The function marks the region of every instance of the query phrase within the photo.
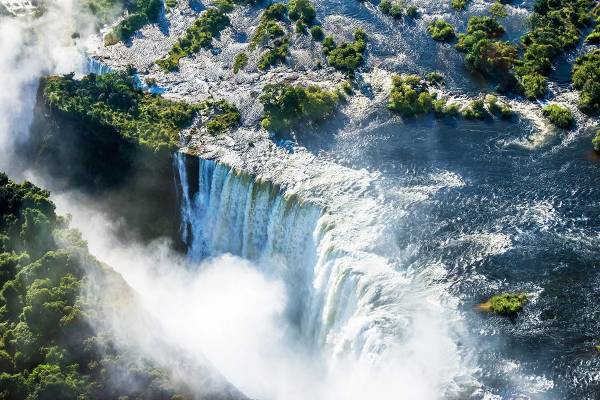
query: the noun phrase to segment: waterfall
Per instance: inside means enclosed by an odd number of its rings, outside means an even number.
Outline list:
[[[96,58],[92,57],[88,57],[87,60],[85,72],[88,74],[102,75],[113,71],[113,69],[103,62]],[[154,94],[158,95],[163,94],[167,91],[165,88],[155,85],[149,85],[143,80],[141,79],[140,74],[136,73],[133,75],[134,83],[140,90]]]
[[[209,256],[230,253],[254,261],[267,273],[278,277],[288,284],[291,301],[289,308],[290,318],[299,322],[303,313],[302,300],[307,294],[311,276],[316,257],[316,250],[314,232],[322,212],[319,207],[299,202],[297,198],[287,195],[277,186],[253,177],[246,173],[210,160],[198,160],[197,191],[191,189],[194,184],[187,169],[186,157],[180,154],[175,160],[181,183],[181,232],[183,241],[188,245],[188,254],[191,259],[197,261]]]
[[[419,354],[434,347],[442,354],[452,353],[455,348],[442,326],[445,322],[439,320],[440,308],[433,305],[431,291],[406,271],[399,271],[385,257],[366,251],[347,241],[348,225],[342,226],[336,215],[298,197],[271,183],[222,163],[179,154],[175,162],[181,182],[182,237],[188,248],[189,257],[194,260],[225,253],[229,253],[252,260],[266,274],[280,278],[287,285],[290,320],[296,323],[301,336],[312,348],[323,349],[330,354],[352,354],[360,358],[375,359],[399,344],[399,339],[416,333],[410,328],[418,319],[426,319],[431,341],[427,350],[406,348],[407,359],[402,362],[422,364],[427,363],[428,355]]]
[[[90,74],[92,73],[98,75],[100,75],[108,73],[112,71],[112,68],[96,58],[92,57],[87,57],[86,73]]]

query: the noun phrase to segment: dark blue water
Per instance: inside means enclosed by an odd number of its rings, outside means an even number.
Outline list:
[[[431,117],[405,121],[392,121],[386,110],[380,110],[360,121],[345,121],[325,127],[319,134],[302,138],[304,145],[349,167],[380,171],[394,182],[416,182],[436,172],[449,171],[461,177],[465,186],[446,189],[418,205],[406,219],[390,222],[398,246],[412,249],[407,263],[417,266],[443,264],[451,291],[459,300],[472,342],[461,344],[476,349],[477,378],[487,392],[505,399],[600,399],[600,354],[594,348],[600,341],[600,212],[600,163],[591,151],[591,130],[580,130],[570,136],[558,131],[538,147],[526,148],[506,144],[532,134],[535,130],[526,120],[494,121],[437,120]],[[367,28],[367,32],[382,37],[370,42],[369,66],[381,65],[400,73],[440,70],[446,75],[449,89],[465,93],[476,93],[489,87],[486,83],[464,71],[461,55],[451,45],[434,43],[425,33],[423,20],[399,22],[380,15],[374,5],[339,0],[319,5],[320,14],[341,14]],[[478,312],[474,307],[494,294],[506,290],[527,292],[531,299],[524,312],[512,320]],[[472,9],[467,13],[452,12],[444,2],[423,2],[425,13],[442,14],[462,32],[468,15],[486,13],[483,9]],[[523,9],[506,20],[507,39],[515,42],[526,29],[526,10],[531,10],[531,2],[514,3]],[[577,50],[558,60],[552,79],[563,86],[568,85],[570,68]]]

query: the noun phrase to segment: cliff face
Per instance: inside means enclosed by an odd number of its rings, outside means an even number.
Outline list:
[[[155,152],[123,137],[113,128],[92,122],[80,115],[61,111],[46,102],[40,88],[38,95],[28,143],[20,149],[23,157],[29,160],[33,168],[43,174],[54,191],[77,190],[90,198],[93,203],[116,220],[122,218],[129,231],[146,241],[165,236],[179,242],[179,211],[176,184],[173,172],[172,155],[166,150]]]

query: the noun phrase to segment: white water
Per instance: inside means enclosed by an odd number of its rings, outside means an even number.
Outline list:
[[[451,393],[462,368],[458,349],[451,337],[448,312],[440,306],[440,287],[429,286],[426,279],[396,265],[384,257],[364,250],[374,243],[347,243],[348,233],[355,231],[354,240],[367,240],[361,235],[374,227],[349,226],[339,216],[289,194],[272,184],[214,161],[199,160],[198,193],[191,193],[190,178],[183,155],[178,155],[176,162],[182,184],[182,233],[189,246],[189,257],[194,260],[229,253],[249,259],[265,277],[285,283],[287,306],[286,317],[304,349],[323,361],[320,365],[331,380],[330,393],[319,392],[316,398],[333,398],[352,399],[377,392],[384,398],[394,398],[400,393],[408,398],[428,399]],[[246,386],[229,375],[233,382],[241,387]],[[356,386],[365,386],[364,392]]]

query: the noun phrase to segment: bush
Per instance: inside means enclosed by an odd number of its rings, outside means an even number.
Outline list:
[[[311,24],[314,20],[316,16],[316,11],[314,7],[309,0],[290,0],[288,6],[288,13],[290,20],[295,21],[300,20],[307,24]]]
[[[482,120],[487,118],[488,114],[486,110],[484,101],[480,100],[472,100],[466,108],[462,110],[462,116],[467,119],[473,119]]]
[[[452,40],[455,36],[455,32],[453,26],[442,19],[436,19],[429,25],[428,30],[429,33],[434,40],[441,41],[448,41]]]
[[[496,295],[492,297],[484,304],[482,308],[493,312],[499,315],[512,317],[522,310],[528,300],[527,295],[523,293],[501,293],[503,294]]]
[[[289,47],[289,43],[287,39],[285,39],[278,43],[277,43],[276,47],[267,51],[263,54],[259,60],[258,65],[259,70],[265,70],[274,65],[278,63],[284,63],[288,53]]]
[[[494,17],[499,18],[504,18],[508,16],[508,12],[506,10],[506,5],[505,5],[499,1],[497,1],[490,7],[489,11]]]
[[[379,7],[380,11],[384,14],[389,15],[391,10],[392,4],[391,0],[381,0],[380,4],[379,2]]]
[[[264,116],[262,121],[262,125],[266,130],[281,131],[287,131],[299,126],[304,126],[308,123],[321,121],[333,113],[340,98],[337,93],[321,89],[315,86],[302,87],[283,84],[265,85],[260,100],[264,107]]]
[[[242,52],[236,56],[233,66],[233,72],[236,74],[247,65],[248,61],[248,56],[246,53]]]
[[[404,76],[394,76],[388,104],[388,109],[405,117],[412,117],[418,115],[427,113],[431,111],[433,104],[433,99],[427,88],[426,84],[422,81],[420,77],[415,75],[408,75]]]
[[[444,81],[444,77],[441,73],[437,72],[431,72],[427,74],[426,78],[429,83],[429,84],[433,85],[438,86],[442,85]]]
[[[258,63],[258,69],[264,70],[280,62],[285,62],[289,49],[289,42],[287,38],[284,38],[285,32],[279,21],[285,20],[288,10],[287,5],[280,3],[275,3],[268,7],[261,16],[260,22],[251,40],[249,48],[253,50],[259,45],[264,43],[270,45],[270,49],[263,53]],[[304,30],[304,24],[303,19],[297,19],[297,24],[301,24]],[[296,7],[303,4],[302,2],[296,2]]]
[[[379,5],[379,9],[383,14],[388,15],[394,18],[401,18],[404,13],[404,4],[399,0],[382,0]],[[411,12],[416,13],[416,7],[413,11],[412,9]]]
[[[498,115],[505,120],[513,116],[513,112],[509,105],[503,102],[499,102],[496,96],[492,95],[486,95],[485,100],[488,109],[491,114]]]
[[[586,42],[590,44],[600,44],[600,18],[599,16],[596,20],[596,25],[594,29],[586,38]]]
[[[543,75],[535,72],[527,74],[521,75],[519,83],[524,94],[527,98],[532,100],[537,98],[541,98],[545,96],[547,92],[547,78]]]
[[[410,5],[406,10],[406,15],[409,17],[414,18],[418,17],[418,8],[414,5]]]
[[[355,42],[349,43],[344,43],[338,46],[335,43],[331,37],[325,38],[323,42],[323,51],[327,58],[329,64],[335,68],[349,73],[353,73],[363,61],[363,54],[366,47],[366,34],[361,29],[357,29],[354,33]]]
[[[316,26],[311,27],[310,32],[312,38],[316,41],[322,41],[324,38],[324,32],[321,26],[318,25],[314,25]]]
[[[204,48],[209,48],[212,43],[213,37],[218,37],[221,31],[230,25],[230,20],[222,11],[216,8],[210,8],[201,15],[171,49],[166,57],[157,61],[155,63],[165,71],[173,71],[178,69],[180,59],[195,53]]]
[[[560,128],[567,129],[573,126],[575,121],[571,112],[568,108],[555,105],[550,105],[543,108],[543,115],[554,125]]]
[[[128,16],[119,23],[105,38],[105,44],[110,45],[115,44],[120,41],[125,41],[130,39],[136,31],[148,24],[157,22],[162,8],[162,0],[135,0],[127,3]]]
[[[456,9],[458,10],[462,10],[466,9],[467,5],[471,0],[451,0],[451,6]]]
[[[585,113],[593,115],[600,113],[600,48],[589,53],[585,54],[577,59],[573,68],[572,79],[574,87],[580,91],[579,107]]]

